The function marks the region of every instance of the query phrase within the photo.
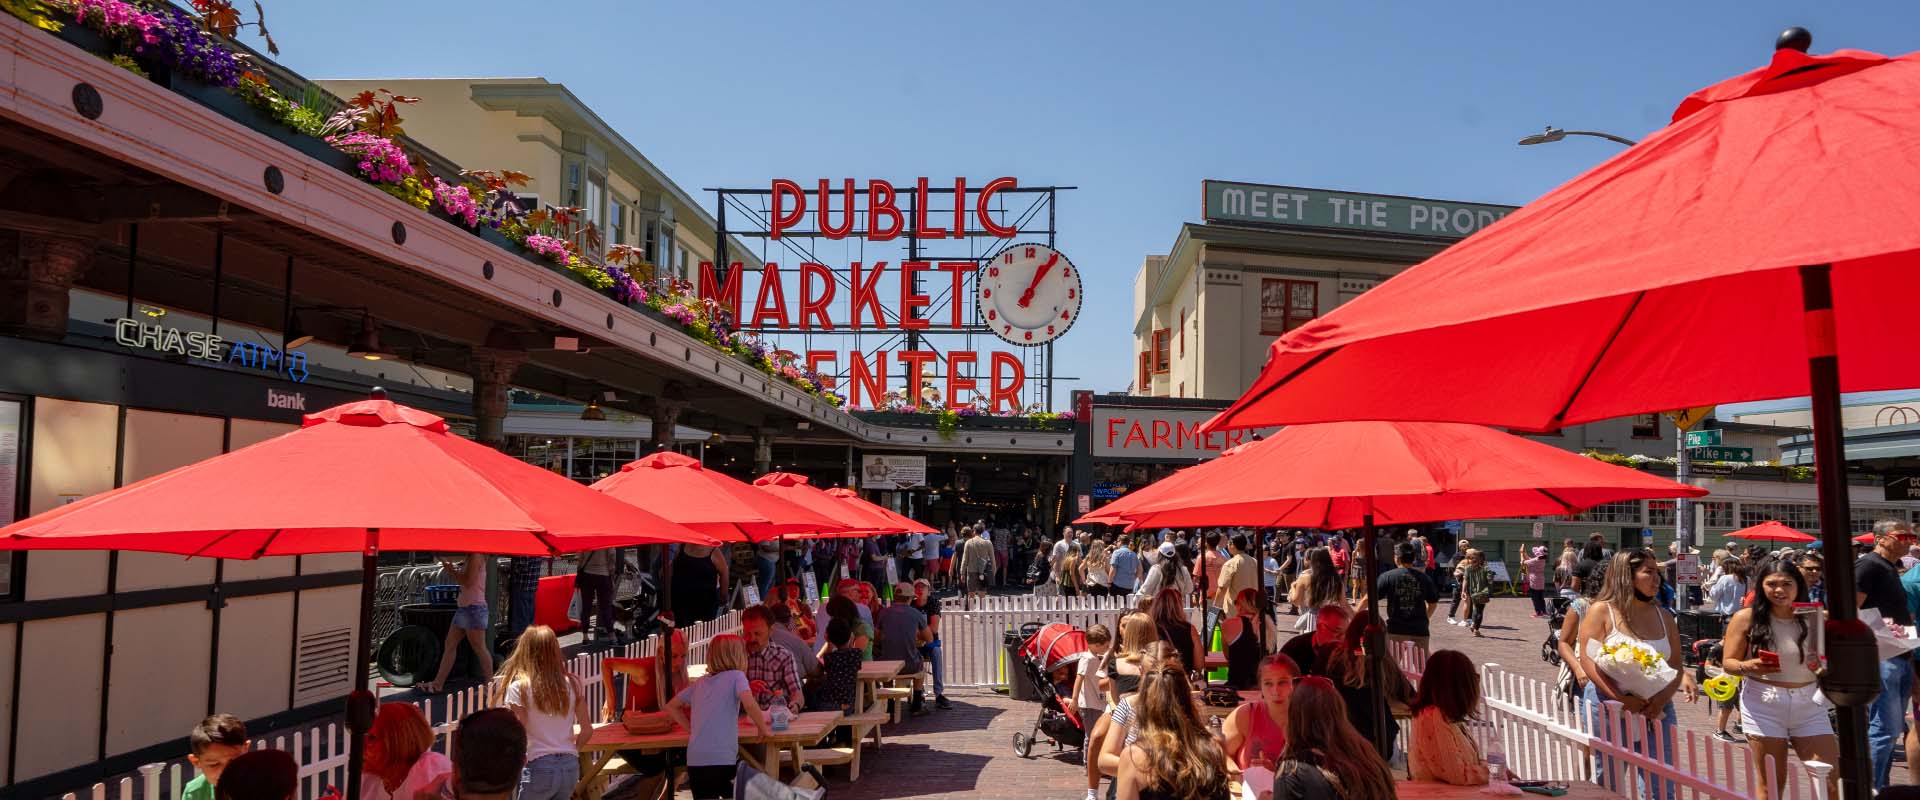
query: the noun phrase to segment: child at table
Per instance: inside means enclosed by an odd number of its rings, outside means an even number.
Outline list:
[[[728,634],[715,637],[709,644],[707,674],[673,697],[665,709],[674,722],[689,731],[687,758],[689,782],[695,800],[719,800],[732,796],[739,743],[738,719],[743,708],[763,737],[772,733],[766,717],[755,700],[744,671],[747,664],[746,648],[742,637]],[[690,722],[687,711],[690,706],[695,711]]]
[[[826,645],[820,652],[821,671],[819,676],[804,694],[811,704],[810,710],[822,711],[847,712],[855,701],[859,670],[863,662],[861,650],[853,644],[852,627],[845,620],[836,618],[829,622],[825,633]]]
[[[519,800],[568,800],[579,780],[579,751],[592,737],[593,721],[582,681],[567,672],[559,640],[550,626],[534,625],[522,632],[511,655],[504,664],[496,686],[495,703],[510,709],[524,726],[528,743],[518,796]]]
[[[191,731],[189,738],[190,749],[189,762],[201,773],[187,784],[181,796],[182,800],[214,800],[216,787],[226,766],[239,756],[248,752],[250,745],[244,723],[232,714],[216,714],[206,718]]]

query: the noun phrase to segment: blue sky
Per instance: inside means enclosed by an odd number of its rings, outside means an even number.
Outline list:
[[[415,76],[541,76],[567,85],[690,192],[706,186],[763,186],[774,177],[888,179],[1016,176],[1025,184],[1076,185],[1060,202],[1061,245],[1087,278],[1083,319],[1058,347],[1061,371],[1100,391],[1125,388],[1133,365],[1131,281],[1144,255],[1166,251],[1183,221],[1198,221],[1201,179],[1215,178],[1521,205],[1614,153],[1618,146],[1590,138],[1522,149],[1514,141],[1549,124],[1639,137],[1662,125],[1677,101],[1696,88],[1764,64],[1779,30],[1796,23],[1814,31],[1816,52],[1848,47],[1900,54],[1920,47],[1920,5],[1908,3],[1296,3],[1044,2],[892,3],[575,2],[564,4],[273,0],[267,9],[286,64],[310,77]]]

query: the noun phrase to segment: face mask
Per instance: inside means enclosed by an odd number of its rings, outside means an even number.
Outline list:
[[[1636,588],[1632,591],[1638,601],[1645,603],[1651,603],[1655,601],[1657,595],[1646,594],[1641,592]]]

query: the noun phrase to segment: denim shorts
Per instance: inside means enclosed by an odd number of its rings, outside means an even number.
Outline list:
[[[451,619],[451,626],[471,630],[482,630],[487,627],[488,619],[488,606],[484,603],[459,606]]]
[[[518,795],[521,800],[569,800],[579,779],[579,756],[572,754],[550,754],[528,761],[523,768]]]

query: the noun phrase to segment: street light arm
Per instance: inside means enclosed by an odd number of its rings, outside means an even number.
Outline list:
[[[1561,132],[1565,135],[1580,135],[1601,138],[1631,147],[1638,143],[1634,140],[1603,132],[1576,130],[1566,130]]]

